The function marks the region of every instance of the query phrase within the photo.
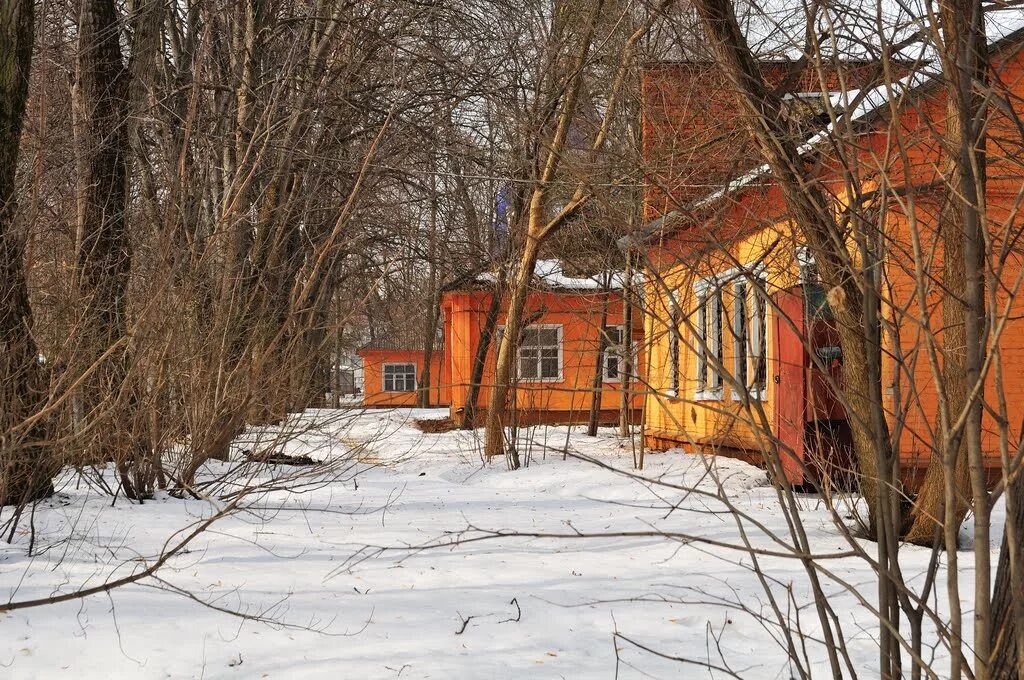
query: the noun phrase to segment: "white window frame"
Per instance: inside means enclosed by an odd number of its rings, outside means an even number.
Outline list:
[[[733,377],[735,381],[742,385],[746,386],[748,380],[750,352],[750,321],[753,317],[748,310],[749,283],[745,276],[740,276],[732,284],[733,293],[731,318],[732,324],[733,366]],[[740,395],[734,394],[734,398]]]
[[[680,326],[682,319],[681,307],[675,291],[669,291],[669,319],[667,327],[669,344],[668,352],[669,384],[667,395],[671,398],[679,398],[681,391],[681,333]]]
[[[564,333],[562,324],[531,324],[522,328],[523,333],[530,329],[553,329],[557,330],[558,372],[557,377],[521,377],[520,372],[520,362],[523,345],[521,341],[517,343],[514,370],[517,382],[524,383],[556,383],[564,381]],[[505,326],[499,326],[497,331],[498,347],[505,330]],[[538,369],[542,369],[542,361],[538,353]]]
[[[382,382],[382,391],[389,393],[406,393],[415,392],[418,388],[418,372],[417,365],[413,362],[388,362],[383,364],[381,376]],[[410,389],[401,389],[403,390],[394,389],[394,380],[392,380],[392,389],[388,389],[387,384],[388,375],[386,370],[390,367],[408,367],[412,367],[411,376],[412,374],[413,387]],[[403,387],[407,386],[409,373],[407,370],[402,372]]]
[[[622,381],[627,356],[629,357],[631,366],[635,368],[636,358],[635,346],[630,335],[623,324],[606,326],[607,330],[617,330],[619,338],[619,343],[610,343],[611,338],[605,338],[607,342],[602,357],[602,374],[604,382],[618,383]],[[617,360],[617,376],[609,377],[608,362],[611,357]]]
[[[808,246],[798,246],[795,252],[796,260],[798,267],[798,279],[800,284],[813,283],[816,278],[816,274],[812,276],[816,269],[816,261]]]
[[[698,355],[695,379],[696,385],[694,401],[722,400],[724,393],[724,381],[722,376],[712,363],[709,355],[717,357],[719,364],[723,363],[724,355],[724,328],[722,323],[725,312],[722,292],[725,282],[737,274],[735,269],[702,279],[694,284],[697,318],[696,336],[693,343]]]
[[[767,293],[767,283],[764,264],[759,262],[751,266],[746,266],[733,283],[733,353],[734,377],[738,382],[741,378],[750,398],[759,401],[765,401],[767,394],[767,318],[768,314]],[[759,386],[752,383],[756,370],[758,357],[764,362],[764,384]],[[739,401],[742,395],[733,390],[733,399]],[[743,366],[740,365],[740,346],[742,342]],[[742,314],[743,328],[739,326]],[[759,298],[763,304],[758,304]]]
[[[767,280],[763,264],[759,263],[752,276],[756,285],[750,286],[750,296],[751,312],[749,321],[750,327],[750,349],[748,353],[750,362],[748,390],[751,398],[760,401],[767,400],[768,378],[768,352],[769,348],[768,337],[769,331],[768,320],[770,307],[768,299]],[[763,383],[759,385],[753,382],[756,372],[758,358],[761,362],[763,374]]]

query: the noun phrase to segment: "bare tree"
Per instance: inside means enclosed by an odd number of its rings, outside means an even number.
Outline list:
[[[17,200],[15,180],[28,89],[34,37],[34,1],[6,2],[0,9],[0,356],[0,505],[18,508],[52,492],[50,478],[54,470],[44,446],[45,434],[38,412],[45,398],[45,386],[32,329],[32,311],[29,300],[24,260],[24,238],[18,232],[15,222]]]

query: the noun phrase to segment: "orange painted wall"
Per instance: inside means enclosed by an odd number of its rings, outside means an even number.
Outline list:
[[[415,406],[417,401],[417,392],[386,392],[383,388],[383,365],[391,363],[414,363],[416,367],[418,384],[423,374],[424,366],[424,354],[422,350],[399,350],[363,349],[358,351],[358,355],[362,358],[364,371],[364,406],[370,407]],[[449,381],[446,376],[443,359],[443,353],[440,349],[432,353],[430,383],[430,406],[447,406],[450,400]]]
[[[927,357],[925,334],[932,333],[941,344],[943,332],[941,308],[942,253],[938,232],[938,207],[941,196],[922,188],[916,189],[913,213],[890,204],[884,222],[888,233],[884,312],[899,331],[899,349],[908,367],[898,374],[892,356],[896,346],[888,334],[881,382],[892,424],[901,419],[904,430],[899,446],[905,470],[925,465],[938,420],[936,377]],[[781,226],[786,210],[780,191],[765,178],[746,190],[737,191],[706,214],[694,226],[666,236],[662,242],[651,244],[649,255],[659,271],[667,275],[682,262],[699,271],[706,269],[715,249],[706,247],[706,233],[715,233],[737,258],[746,240],[773,244],[783,256],[775,260],[773,280],[796,282],[792,254],[799,238],[787,237]],[[893,186],[925,187],[936,179],[944,161],[939,152],[946,114],[946,97],[940,88],[929,88],[903,100],[895,122],[880,115],[857,141],[857,148],[850,151],[866,192],[882,173]],[[1005,114],[997,112],[991,121],[988,151],[987,232],[998,245],[1023,226],[1015,207],[1024,193],[1024,139]],[[1009,304],[1010,321],[997,344],[1002,358],[1011,445],[1020,437],[1024,409],[1024,319],[1024,295],[1018,295]],[[649,397],[648,432],[670,443],[683,443],[711,435],[710,431],[689,432],[693,404]],[[999,83],[1018,116],[1024,115],[1024,53],[1009,50],[993,59]],[[664,393],[668,385],[660,369],[668,350],[663,320],[648,319],[648,333],[652,340],[652,388]],[[1014,288],[1024,260],[1024,244],[1009,246],[996,287]],[[993,419],[986,414],[984,444],[989,468],[999,467],[999,435]],[[825,168],[817,179],[823,188],[842,202],[844,182],[838,170]],[[915,275],[918,270],[929,273],[927,298],[923,307],[915,299]],[[920,240],[923,261],[915,262],[911,236],[911,221]],[[732,440],[750,438],[749,426],[733,424]],[[991,372],[986,389],[989,402],[996,405],[995,377]],[[996,294],[999,305],[1008,303],[1005,291]],[[664,297],[652,287],[651,296]]]
[[[900,329],[899,349],[910,367],[910,375],[897,375],[892,360],[883,366],[883,393],[892,414],[900,413],[906,428],[899,447],[906,467],[925,467],[939,422],[938,390],[935,372],[927,357],[926,335],[931,332],[942,346],[943,332],[941,281],[944,267],[938,218],[943,196],[919,191],[912,211],[898,206],[887,212],[887,232],[892,234],[892,253],[886,264],[886,278],[893,294],[886,314]],[[872,140],[875,173],[883,169],[905,183],[921,186],[934,180],[943,163],[938,146],[945,129],[946,101],[944,90],[936,89],[906,107],[888,139],[878,133]],[[1006,236],[1022,229],[1018,205],[1024,185],[1024,138],[1004,113],[996,109],[989,126],[986,205],[986,230],[997,248],[1006,242]],[[1001,356],[1011,446],[1021,437],[1020,424],[1024,415],[1024,373],[1018,369],[1024,362],[1024,295],[1010,299],[1005,291],[1015,288],[1024,256],[1019,244],[1007,248],[1005,265],[991,259],[990,263],[1000,270],[995,279],[996,305],[1006,305],[1010,320],[995,346]],[[993,59],[998,84],[1018,115],[1024,115],[1024,55],[1011,51]],[[984,413],[982,443],[988,468],[1000,468],[999,432],[992,415]],[[915,299],[915,272],[920,268],[930,275],[925,305]],[[998,404],[995,371],[988,372],[985,398],[995,408]],[[921,263],[915,262],[910,236],[915,230],[920,240]],[[894,152],[901,142],[908,151],[905,165]],[[883,168],[877,159],[897,157]]]
[[[524,417],[560,421],[585,422],[589,412],[604,295],[600,293],[558,292],[534,292],[528,296],[525,315],[531,324],[562,326],[562,374],[560,379],[532,382],[521,380],[517,386],[515,407]],[[445,324],[445,361],[449,367],[452,417],[458,420],[467,401],[475,356],[492,294],[482,291],[454,291],[445,294],[442,302]],[[492,342],[488,353],[477,406],[486,409],[490,395],[489,385],[494,381],[496,342]],[[619,412],[621,399],[620,382],[604,381],[601,394],[601,412]],[[622,305],[618,295],[610,295],[608,303],[607,326],[621,326],[623,317]],[[635,313],[632,335],[634,346],[640,350],[643,324],[639,313]],[[638,415],[643,402],[643,387],[634,380],[630,388],[635,391],[633,403]],[[499,315],[498,326],[505,325],[505,309]],[[641,358],[635,366],[643,366]]]

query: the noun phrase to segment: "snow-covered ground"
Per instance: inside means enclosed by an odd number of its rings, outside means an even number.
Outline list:
[[[726,545],[742,545],[740,528],[715,494],[720,493],[768,530],[786,536],[784,515],[762,471],[734,460],[716,459],[711,475],[702,456],[649,455],[644,475],[699,489],[689,494],[643,483],[597,464],[561,455],[564,446],[626,473],[632,469],[633,445],[605,430],[595,440],[561,426],[522,433],[532,443],[530,466],[510,473],[502,461],[481,464],[479,432],[422,433],[411,420],[442,417],[447,412],[403,409],[344,416],[313,411],[292,422],[300,431],[286,446],[289,453],[336,461],[355,458],[297,492],[271,491],[248,500],[243,511],[219,521],[151,579],[78,601],[0,614],[0,677],[11,678],[631,678],[730,677],[663,656],[710,662],[745,678],[790,678],[790,673],[763,587],[752,570],[751,556]],[[157,554],[173,532],[223,507],[224,501],[160,498],[140,506],[100,495],[69,477],[57,496],[35,510],[33,537],[26,522],[13,547],[0,548],[0,598],[22,600],[64,592],[126,574]],[[807,575],[785,549],[750,522],[744,528],[751,543],[774,552],[759,558],[785,613],[813,637],[817,629]],[[824,582],[828,602],[838,613],[860,676],[870,678],[877,654],[873,616],[839,585]],[[819,554],[848,550],[817,498],[802,500],[811,543]],[[844,557],[821,563],[873,598],[875,578],[863,561]],[[491,531],[555,534],[559,537],[497,538],[426,550],[408,549]],[[929,553],[910,547],[902,555],[907,574],[923,572]],[[822,650],[813,640],[807,642],[815,677],[831,677]],[[972,557],[967,550],[959,555],[964,592],[970,591]],[[653,529],[698,537],[691,541],[640,535]],[[250,438],[239,449],[267,446]],[[242,619],[226,609],[263,620]],[[224,471],[212,466],[206,478]]]

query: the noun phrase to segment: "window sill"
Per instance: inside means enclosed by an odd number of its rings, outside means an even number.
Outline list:
[[[564,382],[564,378],[560,376],[555,378],[520,378],[515,382],[518,384],[529,384],[534,383],[538,384],[549,383],[559,383]]]
[[[767,389],[758,390],[756,389],[751,389],[748,396],[750,400],[763,402],[766,401],[767,395]],[[733,401],[737,402],[742,401],[740,393],[732,392],[731,396]]]
[[[719,388],[720,389],[699,391],[694,394],[694,401],[721,401],[723,398],[723,390]]]

